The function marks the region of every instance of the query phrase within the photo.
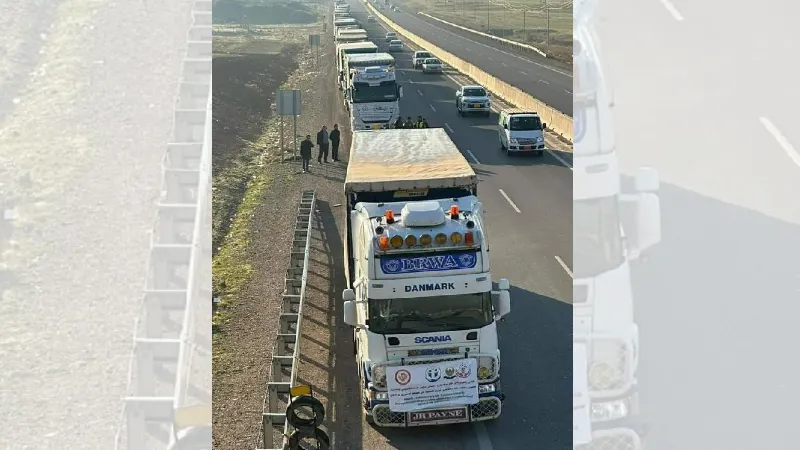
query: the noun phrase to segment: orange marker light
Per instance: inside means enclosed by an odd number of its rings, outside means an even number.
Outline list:
[[[400,235],[396,235],[391,238],[390,242],[392,247],[396,249],[398,249],[402,247],[403,243],[403,239]]]
[[[441,245],[442,245],[446,244],[447,240],[447,235],[443,233],[440,233],[436,235],[435,240],[436,244]]]
[[[388,224],[390,224],[394,222],[395,218],[394,214],[392,210],[387,210],[385,213],[385,218]]]
[[[382,250],[388,250],[389,246],[389,238],[386,236],[380,236],[379,239],[379,245]]]
[[[462,236],[460,232],[455,232],[450,235],[450,239],[452,243],[452,244],[457,245],[461,243],[462,239]]]
[[[459,207],[456,205],[452,205],[450,208],[450,210],[451,218],[456,219],[458,218],[459,212]]]
[[[416,236],[412,235],[407,235],[405,239],[405,243],[407,247],[413,247],[417,245],[417,240]]]
[[[466,232],[464,235],[464,241],[465,245],[469,245],[470,246],[474,245],[474,237],[473,232]]]

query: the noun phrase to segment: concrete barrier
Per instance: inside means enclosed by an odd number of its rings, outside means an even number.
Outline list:
[[[537,111],[543,122],[547,124],[549,129],[555,132],[572,143],[573,137],[573,119],[518,88],[507,83],[485,72],[478,67],[463,60],[399,26],[377,10],[373,5],[367,2],[365,5],[371,13],[408,40],[434,54],[443,62],[474,80],[500,98],[517,107]]]
[[[536,47],[518,42],[475,30],[449,22],[431,15],[423,12],[417,13],[447,25],[487,38],[491,39],[508,46],[523,50],[537,53],[543,57],[547,57],[546,53]]]

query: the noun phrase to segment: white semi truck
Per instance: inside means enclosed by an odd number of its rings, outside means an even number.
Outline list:
[[[345,29],[340,29],[337,33],[335,39],[337,43],[345,43],[364,42],[368,42],[368,36],[366,31],[362,29],[358,28],[349,28]]]
[[[354,348],[363,408],[368,422],[380,427],[403,427],[491,420],[500,416],[504,397],[500,385],[500,350],[498,344],[497,322],[510,312],[509,280],[498,280],[499,291],[493,291],[483,207],[477,196],[478,177],[443,128],[366,131],[354,131],[344,189],[347,204],[345,256],[347,288],[343,293],[344,322],[354,328]]]
[[[641,449],[641,436],[645,427],[640,415],[638,397],[638,368],[640,351],[639,328],[635,320],[630,263],[661,240],[658,173],[648,168],[639,168],[635,175],[632,192],[624,194],[614,140],[611,108],[613,104],[599,63],[600,59],[590,28],[576,26],[575,104],[576,130],[574,153],[573,216],[574,262],[573,313],[575,387],[574,448],[581,450],[594,450],[614,448]]]
[[[351,130],[370,130],[391,128],[394,123],[400,116],[400,105],[399,101],[402,96],[402,87],[396,82],[395,59],[388,53],[374,53],[372,54],[354,54],[346,55],[345,62],[346,71],[340,78],[342,87],[344,91],[344,101],[345,107],[350,113]]]
[[[337,73],[342,74],[346,66],[346,59],[348,55],[376,53],[378,52],[378,46],[372,42],[356,42],[354,43],[344,43],[336,45],[336,63]]]
[[[340,30],[343,29],[353,28],[357,29],[361,27],[355,19],[348,17],[342,17],[340,18],[335,18],[333,26],[334,26],[333,33],[334,31],[334,38]]]

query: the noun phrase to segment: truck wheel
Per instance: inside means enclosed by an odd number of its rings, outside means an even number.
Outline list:
[[[357,340],[356,335],[354,330],[353,335],[353,354],[356,355],[357,355]]]
[[[537,156],[542,157],[544,153],[544,150],[541,150],[537,151]]]

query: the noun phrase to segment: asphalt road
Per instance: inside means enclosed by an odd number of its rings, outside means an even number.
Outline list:
[[[538,62],[533,59],[515,54],[502,47],[474,40],[425,21],[403,9],[401,12],[381,11],[387,17],[405,29],[470,63],[482,68],[486,72],[521,89],[547,104],[572,117],[572,94],[573,82],[571,73],[543,62]],[[355,0],[350,2],[353,13],[365,13],[365,7],[359,0]]]
[[[642,342],[641,368],[642,410],[651,432],[645,437],[645,447],[653,450],[722,448],[734,450],[759,448],[796,449],[796,403],[800,399],[797,318],[800,314],[800,199],[800,131],[796,125],[797,106],[800,102],[800,65],[795,57],[800,36],[795,24],[800,8],[795,2],[769,0],[755,7],[739,8],[722,1],[694,2],[687,0],[634,2],[611,0],[602,2],[596,23],[610,84],[616,92],[614,114],[620,164],[628,172],[641,165],[654,166],[661,174],[662,241],[645,263],[634,268],[633,285]]]
[[[497,421],[476,426],[435,428],[422,433],[397,430],[386,432],[388,448],[409,449],[506,449],[529,448],[568,449],[571,445],[571,418],[570,414],[571,376],[571,312],[572,284],[570,273],[562,267],[559,258],[569,269],[572,257],[572,171],[547,152],[543,157],[508,157],[501,153],[495,127],[497,117],[459,117],[455,111],[454,94],[457,84],[445,75],[425,75],[410,68],[411,52],[396,54],[399,79],[405,88],[400,110],[404,116],[425,115],[432,127],[444,127],[481,177],[479,195],[486,204],[493,278],[508,278],[512,284],[512,312],[500,327],[501,345],[503,349],[503,387],[508,396],[503,415]],[[365,24],[372,39],[385,33],[379,25]]]

